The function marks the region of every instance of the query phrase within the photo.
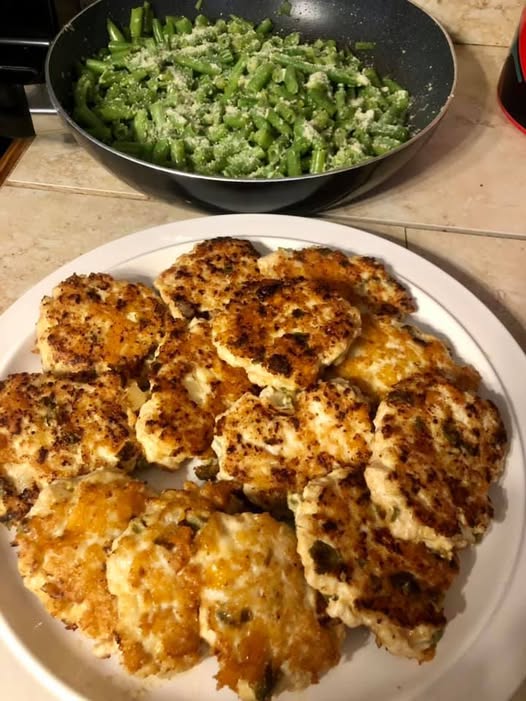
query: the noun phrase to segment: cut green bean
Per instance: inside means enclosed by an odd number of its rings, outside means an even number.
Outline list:
[[[135,7],[137,8],[132,8],[130,16],[130,23],[129,27],[130,33],[131,38],[137,40],[142,36],[143,28],[143,7]]]
[[[196,19],[182,16],[155,17],[149,0],[142,2],[130,12],[128,27],[124,31],[109,17],[107,21],[108,44],[95,55],[77,64],[73,93],[73,116],[91,135],[135,157],[160,165],[210,175],[259,178],[292,177],[350,166],[386,153],[412,137],[407,123],[411,105],[409,93],[392,77],[380,76],[370,61],[364,66],[359,58],[330,38],[307,42],[296,32],[285,35],[273,34],[270,17],[256,25],[238,16],[212,20],[201,13],[201,0],[196,0]],[[354,50],[371,51],[370,42],[355,42]]]
[[[125,36],[117,26],[112,20],[108,18],[107,23],[107,29],[110,42],[112,41],[117,42],[125,42]]]
[[[325,168],[327,152],[325,148],[318,147],[313,150],[310,168],[310,172],[313,174],[318,174],[324,172]]]

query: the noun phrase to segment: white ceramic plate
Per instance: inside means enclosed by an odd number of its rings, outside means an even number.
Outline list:
[[[472,294],[438,268],[400,246],[352,228],[309,219],[270,215],[227,215],[184,221],[147,230],[102,246],[58,270],[26,293],[0,319],[0,378],[11,372],[39,369],[38,357],[32,352],[39,301],[57,283],[73,273],[107,271],[126,279],[148,281],[200,239],[223,235],[251,238],[262,250],[319,243],[382,259],[408,284],[418,303],[418,321],[451,341],[459,358],[476,366],[483,376],[486,393],[499,404],[512,440],[504,478],[493,494],[496,511],[495,523],[481,545],[464,553],[460,578],[448,596],[446,611],[451,619],[434,661],[421,666],[379,650],[361,629],[350,633],[343,661],[316,685],[298,694],[283,694],[279,700],[328,701],[408,701],[412,699],[498,701],[507,700],[526,673],[526,599],[522,591],[526,580],[526,549],[524,536],[525,482],[526,358],[500,322]],[[100,701],[213,701],[235,699],[229,691],[216,692],[213,677],[216,667],[212,659],[169,681],[139,682],[124,674],[114,660],[98,660],[90,653],[90,644],[80,635],[66,631],[43,611],[35,597],[24,589],[17,574],[14,554],[3,529],[0,542],[2,573],[0,580],[0,634],[33,675],[58,698]]]

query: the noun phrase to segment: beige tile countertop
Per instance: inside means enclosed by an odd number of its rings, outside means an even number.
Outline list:
[[[438,264],[468,287],[492,310],[526,351],[526,137],[507,122],[496,106],[496,83],[523,4],[522,0],[420,0],[446,24],[456,41],[459,79],[454,102],[430,143],[400,173],[364,200],[329,212],[323,218],[364,229],[391,239]],[[199,216],[203,213],[149,199],[112,176],[87,155],[64,130],[56,117],[39,118],[37,136],[0,190],[0,312],[37,281],[67,261],[99,245],[138,230],[163,223]],[[0,649],[0,676],[3,688],[2,697],[10,701],[51,700],[21,669],[7,650]],[[526,701],[526,684],[514,695],[514,701]]]

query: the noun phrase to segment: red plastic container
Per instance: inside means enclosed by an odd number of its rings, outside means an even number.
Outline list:
[[[519,129],[526,134],[526,6],[522,12],[517,31],[508,56],[504,64],[498,83],[498,100],[507,118]]]

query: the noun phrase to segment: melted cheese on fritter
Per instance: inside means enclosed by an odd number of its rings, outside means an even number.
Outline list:
[[[118,616],[117,637],[123,663],[130,672],[143,676],[157,674],[165,676],[189,668],[198,662],[203,652],[199,629],[199,582],[194,568],[189,562],[195,551],[195,535],[217,509],[231,509],[233,487],[224,483],[206,486],[202,489],[188,482],[183,490],[167,490],[158,497],[149,499],[144,510],[114,542],[107,564],[108,589],[116,598]]]
[[[260,277],[257,265],[259,254],[249,241],[226,237],[212,239],[199,243],[187,254],[181,255],[171,267],[160,274],[154,283],[174,318],[192,318],[196,316],[207,316],[223,309],[239,286],[247,280]]]
[[[301,392],[285,406],[276,405],[276,394],[265,390],[259,398],[246,394],[232,406],[217,422],[213,447],[218,457],[220,478],[241,483],[247,496],[261,505],[276,508],[285,503],[288,493],[301,491],[309,479],[326,474],[338,465],[354,465],[364,468],[371,454],[372,426],[368,404],[357,390],[341,379],[329,382],[320,382],[312,388]]]
[[[154,291],[143,284],[116,280],[107,274],[93,274],[87,275],[73,275],[55,287],[51,296],[43,297],[37,328],[37,345],[40,352],[44,370],[62,375],[103,373],[109,370],[118,370],[130,375],[138,374],[144,360],[154,352],[161,338],[166,309]]]
[[[371,257],[349,256],[340,251],[318,247],[310,247],[298,250],[279,249],[260,259],[257,264],[263,275],[280,279],[303,277],[320,283],[337,292],[362,310],[370,310],[376,313],[401,315],[415,311],[416,305],[408,290],[395,278],[389,274],[381,262]]]
[[[488,492],[491,485],[502,473],[506,448],[506,432],[497,409],[491,401],[482,399],[470,392],[460,390],[441,375],[417,375],[394,386],[379,406],[376,417],[372,459],[364,473],[374,502],[386,511],[392,534],[399,538],[425,542],[429,547],[447,552],[474,542],[486,531],[492,515],[492,507]]]
[[[188,458],[205,456],[210,452],[215,418],[252,387],[245,372],[239,368],[232,368],[219,358],[211,340],[210,325],[208,321],[195,319],[188,327],[185,322],[175,322],[159,348],[150,371],[151,393],[150,399],[142,405],[136,427],[137,437],[143,448],[149,462],[160,464],[170,469],[176,469]]]
[[[310,481],[302,495],[292,499],[298,540],[298,548],[309,584],[329,599],[327,612],[352,627],[366,624],[375,634],[378,645],[384,646],[393,654],[425,661],[432,658],[446,623],[442,605],[445,594],[458,570],[458,561],[442,558],[422,544],[395,539],[373,505],[361,470],[337,469],[330,475]]]
[[[462,389],[477,389],[481,378],[473,368],[456,364],[448,348],[441,340],[410,325],[402,324],[394,318],[363,315],[361,335],[354,341],[342,363],[333,369],[333,374],[347,379],[356,384],[370,396],[380,401],[394,384],[415,374],[435,370],[445,373]]]
[[[58,480],[42,490],[35,504],[18,530],[16,539],[19,550],[19,569],[26,587],[35,593],[48,612],[65,623],[68,628],[79,629],[95,641],[95,653],[100,656],[106,656],[116,651],[115,634],[117,615],[115,601],[108,589],[105,576],[107,555],[113,541],[143,509],[149,491],[143,483],[112,472],[99,471],[93,474],[70,480]]]
[[[40,489],[55,479],[72,477],[103,468],[129,470],[134,468],[140,453],[132,427],[134,418],[127,405],[126,396],[118,377],[113,374],[106,374],[89,384],[58,378],[46,373],[40,374],[19,373],[0,382],[0,518],[18,518],[28,511]]]
[[[331,624],[319,613],[322,608],[315,592],[307,585],[296,549],[296,540],[293,530],[266,514],[245,514],[238,515],[214,514],[197,537],[198,549],[195,561],[200,570],[202,587],[200,613],[201,633],[219,660],[218,687],[229,686],[245,701],[257,701],[270,698],[271,694],[282,689],[300,689],[317,682],[323,673],[338,662],[340,656],[341,626]]]
[[[316,380],[321,368],[336,362],[345,354],[350,344],[360,332],[360,315],[357,309],[337,294],[306,280],[264,280],[245,284],[224,310],[212,319],[212,339],[220,357],[232,366],[244,368],[250,380],[260,386],[271,386],[291,391],[309,386]]]

